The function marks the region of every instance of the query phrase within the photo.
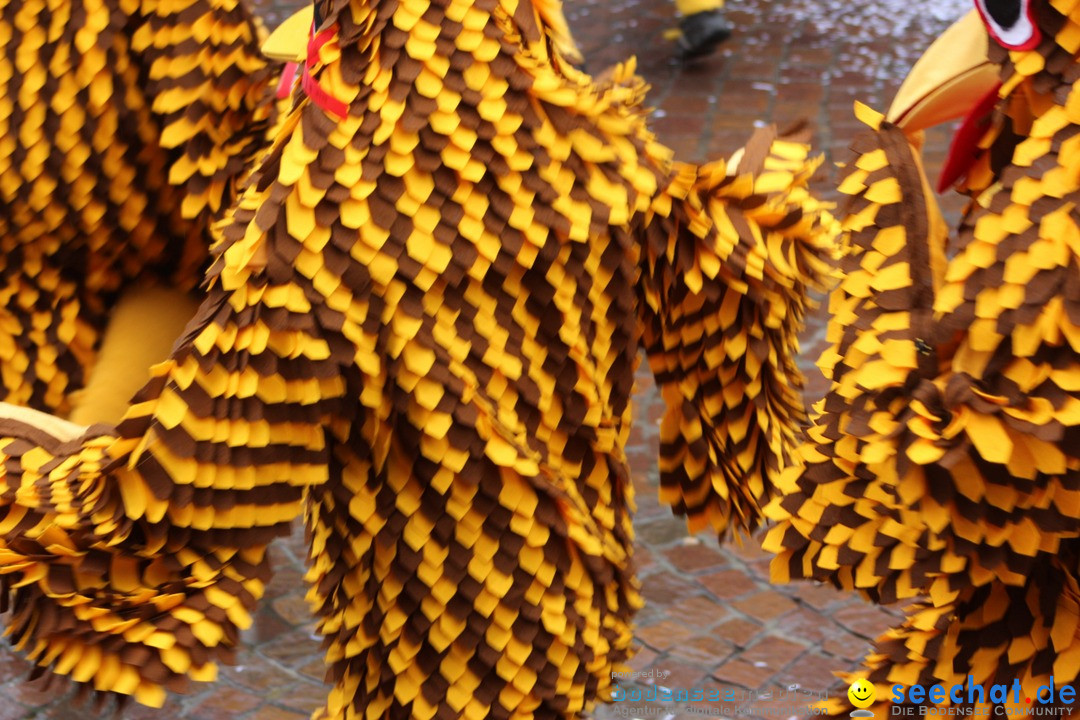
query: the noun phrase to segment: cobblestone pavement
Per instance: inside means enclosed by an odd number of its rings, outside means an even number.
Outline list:
[[[972,4],[964,0],[729,0],[728,14],[737,32],[718,54],[689,68],[670,62],[672,46],[662,39],[663,31],[674,24],[670,0],[566,0],[571,25],[594,73],[637,52],[640,72],[650,81],[655,131],[684,159],[698,161],[733,151],[763,121],[784,125],[805,117],[814,125],[814,146],[825,153],[827,162],[815,180],[819,192],[828,195],[836,174],[833,165],[858,127],[851,112],[856,98],[882,110],[911,63],[934,36]],[[890,624],[891,614],[828,588],[802,584],[775,588],[768,583],[768,557],[753,546],[719,545],[713,536],[688,537],[682,522],[657,502],[657,422],[663,409],[650,377],[640,374],[637,417],[629,452],[637,494],[638,565],[647,604],[638,617],[635,670],[658,675],[664,687],[733,689],[736,701],[706,706],[768,717],[766,701],[749,701],[749,691],[786,690],[796,684],[805,691],[837,690],[832,671],[852,668],[872,639]],[[302,720],[322,702],[323,659],[304,597],[302,530],[293,535],[273,548],[277,571],[234,667],[224,667],[217,683],[197,686],[189,696],[171,696],[162,710],[128,707],[123,718]],[[110,717],[76,702],[63,691],[49,691],[23,683],[30,666],[7,649],[0,649],[0,720]],[[628,702],[598,709],[597,717],[701,717],[684,704]],[[823,312],[811,321],[804,349],[808,373],[823,347]],[[270,27],[276,25],[297,0],[260,0],[260,11]],[[932,170],[940,163],[949,133],[940,129],[927,135],[927,159]],[[822,382],[812,380],[808,395],[820,395]],[[640,678],[627,689],[652,682]]]

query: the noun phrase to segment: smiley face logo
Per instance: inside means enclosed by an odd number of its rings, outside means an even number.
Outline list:
[[[875,686],[865,679],[858,679],[848,688],[848,697],[850,702],[857,708],[868,708],[874,701],[876,692]]]

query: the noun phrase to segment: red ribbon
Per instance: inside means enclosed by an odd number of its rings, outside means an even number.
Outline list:
[[[325,111],[335,114],[343,120],[348,114],[348,105],[322,88],[310,73],[319,60],[319,50],[334,37],[334,27],[328,28],[316,34],[314,24],[313,25],[307,51],[307,57],[301,75],[301,86],[306,95],[316,104]]]
[[[348,105],[331,94],[321,87],[311,74],[311,71],[319,61],[319,50],[333,38],[335,28],[331,27],[316,34],[313,23],[307,50],[307,56],[301,71],[300,85],[304,92],[314,103],[327,112],[335,114],[343,120],[348,114]],[[297,62],[290,62],[285,64],[277,89],[276,95],[278,99],[284,99],[290,96],[295,90],[297,70],[301,67]]]
[[[279,99],[286,99],[293,93],[296,78],[296,74],[300,64],[294,62],[285,63],[275,96]]]

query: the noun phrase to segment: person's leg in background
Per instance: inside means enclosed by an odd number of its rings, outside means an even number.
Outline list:
[[[731,35],[732,27],[724,17],[723,10],[724,0],[675,0],[676,7],[680,15],[679,34],[676,39],[683,60],[688,60],[697,58],[710,54],[725,40]]]

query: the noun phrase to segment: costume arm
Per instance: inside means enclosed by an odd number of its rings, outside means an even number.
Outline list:
[[[279,67],[262,56],[259,47],[263,34],[261,24],[247,3],[230,0],[188,0],[181,2],[152,2],[133,0],[140,9],[132,14],[134,26],[130,35],[131,49],[146,73],[145,90],[150,109],[160,121],[160,146],[175,153],[168,171],[169,183],[184,189],[183,216],[191,220],[205,213],[216,217],[225,211],[235,198],[238,183],[246,178],[256,154],[268,145],[269,132],[278,114],[273,95]]]
[[[806,146],[777,138],[774,131],[762,131],[746,146],[736,172],[723,162],[697,168],[681,165],[655,203],[646,230],[642,306],[645,349],[667,407],[661,426],[661,498],[687,517],[691,531],[711,527],[722,535],[731,527],[749,531],[758,524],[761,502],[770,496],[775,475],[787,464],[803,414],[802,377],[794,358],[811,287],[819,287],[827,274],[836,230],[832,216],[807,192],[807,183],[818,163],[808,162]]]
[[[257,269],[243,274],[226,289],[218,281],[167,361],[154,368],[153,377],[116,429],[97,425],[82,433],[17,413],[0,423],[0,456],[4,461],[0,492],[0,573],[14,609],[10,622],[15,643],[39,665],[100,690],[133,696],[142,703],[161,705],[165,688],[180,689],[187,679],[212,680],[217,658],[228,656],[269,576],[265,547],[300,511],[305,487],[325,481],[328,463],[324,429],[333,415],[330,405],[343,389],[327,340],[317,325],[306,288]]]
[[[1079,233],[1070,207],[1059,199],[1038,196],[1028,184],[998,186],[996,199],[983,198],[962,225],[958,254],[946,266],[943,230],[914,148],[898,129],[865,112],[873,130],[855,142],[857,157],[840,189],[852,197],[844,222],[852,246],[845,278],[831,300],[830,340],[835,344],[822,361],[833,382],[801,454],[807,467],[790,469],[780,482],[783,495],[766,513],[777,522],[764,546],[778,555],[773,564],[774,580],[809,577],[860,590],[881,602],[928,593],[937,605],[949,603],[960,589],[997,580],[1022,585],[1036,556],[1057,553],[1062,538],[1075,537],[1080,498],[1080,446],[1075,440],[1080,417],[1080,385],[1075,382],[1080,335],[1074,239]]]

